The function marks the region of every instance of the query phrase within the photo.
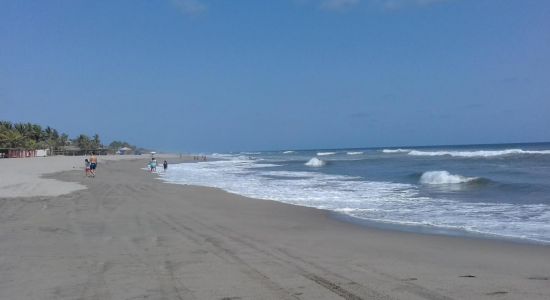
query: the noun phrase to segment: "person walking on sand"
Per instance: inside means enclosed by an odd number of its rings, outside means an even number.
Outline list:
[[[165,160],[164,159],[163,166],[164,172],[166,172],[168,165],[167,161]]]
[[[92,154],[90,158],[90,172],[93,178],[94,176],[95,178],[95,171],[97,167],[97,158],[94,152],[92,152]]]
[[[90,176],[90,165],[91,165],[88,159],[85,159],[85,176],[88,177]]]
[[[150,171],[151,173],[156,172],[156,170],[157,162],[155,158],[152,158],[152,159],[149,165],[150,167]]]

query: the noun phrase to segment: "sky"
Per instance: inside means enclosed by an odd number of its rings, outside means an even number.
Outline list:
[[[0,120],[37,123],[51,126],[72,136],[98,133],[104,142],[123,140],[141,146],[164,151],[198,152],[341,148],[411,145],[437,145],[550,141],[550,1],[454,0],[227,0],[25,1],[0,0]]]

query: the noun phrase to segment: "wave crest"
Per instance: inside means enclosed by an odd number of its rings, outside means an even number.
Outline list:
[[[327,164],[326,163],[326,162],[322,160],[315,157],[313,158],[312,158],[307,162],[305,164],[306,166],[313,167],[321,167]]]
[[[419,156],[444,156],[446,155],[454,157],[493,157],[510,155],[529,154],[550,154],[550,150],[533,150],[511,149],[507,149],[503,150],[488,150],[466,151],[424,151],[414,150],[409,152],[408,155]]]
[[[385,153],[404,153],[409,152],[412,150],[406,149],[383,149],[382,152]]]
[[[364,153],[365,152],[357,151],[350,151],[352,152],[347,152],[347,155],[360,155]]]
[[[332,155],[336,154],[336,152],[319,152],[318,151],[317,156],[325,156]]]
[[[466,183],[478,180],[480,177],[467,177],[460,175],[452,174],[447,171],[427,171],[422,174],[420,178],[420,184],[455,184]]]

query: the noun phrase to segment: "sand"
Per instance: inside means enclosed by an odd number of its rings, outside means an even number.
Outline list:
[[[96,178],[84,178],[80,170],[66,171],[52,176],[57,180],[74,182],[88,188],[57,196],[0,198],[0,299],[337,299],[550,299],[550,247],[501,241],[408,233],[364,227],[336,220],[326,211],[242,197],[211,188],[166,184],[141,169],[147,160],[139,160],[111,162],[100,167]]]
[[[84,159],[90,156],[55,156],[53,157],[40,157],[20,159],[0,159],[0,197],[22,197],[45,196],[56,196],[87,188],[86,186],[77,182],[74,178],[69,182],[64,182],[49,178],[43,178],[42,175],[69,170],[81,170],[84,177]],[[112,161],[137,159],[138,158],[143,159],[150,156],[124,155],[108,155],[104,156],[98,156],[98,164],[106,163]],[[174,157],[174,155],[161,155],[161,157]]]

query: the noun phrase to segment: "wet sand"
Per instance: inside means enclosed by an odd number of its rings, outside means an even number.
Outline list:
[[[333,219],[327,211],[289,205],[271,201],[250,199],[210,188],[165,184],[142,169],[147,159],[101,163],[96,178],[85,178],[79,169],[46,176],[51,179],[74,182],[87,188],[56,196],[43,196],[7,198],[0,185],[0,299],[550,299],[550,247],[501,241],[419,234],[363,227]]]

